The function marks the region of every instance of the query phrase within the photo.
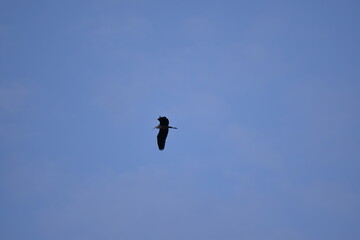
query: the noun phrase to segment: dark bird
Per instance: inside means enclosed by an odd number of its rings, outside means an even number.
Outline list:
[[[158,144],[159,150],[163,150],[165,148],[165,144],[169,129],[169,128],[178,129],[175,127],[169,126],[169,120],[165,117],[159,117],[158,120],[160,123],[159,125],[154,128],[155,130],[155,128],[159,129],[159,132],[157,136],[157,142]]]

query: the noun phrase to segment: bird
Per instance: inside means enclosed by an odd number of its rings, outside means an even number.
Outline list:
[[[169,128],[176,129],[178,128],[170,126],[169,125],[169,121],[165,116],[163,117],[160,116],[157,120],[161,123],[155,127],[154,126],[154,130],[155,128],[159,129],[159,132],[157,136],[157,142],[159,150],[164,150],[165,146],[166,139],[168,134]]]

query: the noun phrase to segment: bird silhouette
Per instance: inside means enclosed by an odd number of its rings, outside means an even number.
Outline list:
[[[169,128],[178,129],[175,127],[169,126],[169,121],[165,116],[163,117],[159,117],[158,120],[161,123],[155,127],[154,126],[154,130],[155,128],[159,129],[159,132],[157,136],[157,141],[159,150],[164,150],[165,146],[166,139],[168,134]]]

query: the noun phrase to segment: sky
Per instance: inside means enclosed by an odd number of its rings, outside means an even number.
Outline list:
[[[91,240],[100,239],[153,240],[182,240],[187,239],[210,240],[315,240],[360,239],[360,24],[360,2],[347,0],[278,1],[144,0],[80,0],[76,1],[32,0],[0,0],[0,238],[8,240]],[[165,151],[158,151],[156,140],[157,130],[153,130],[159,116],[168,116],[171,125],[179,129],[169,131]]]

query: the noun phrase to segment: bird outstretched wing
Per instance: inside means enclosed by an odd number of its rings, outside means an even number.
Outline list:
[[[167,129],[160,129],[158,134],[157,137],[157,141],[159,149],[159,150],[163,150],[165,148],[165,144],[168,133],[169,130]]]

